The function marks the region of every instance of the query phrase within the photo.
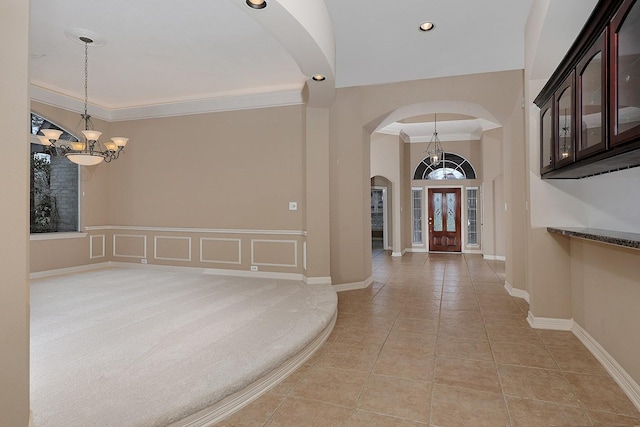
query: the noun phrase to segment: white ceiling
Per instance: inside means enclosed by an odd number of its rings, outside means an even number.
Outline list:
[[[43,102],[77,110],[81,108],[84,86],[84,45],[65,36],[65,30],[79,28],[106,38],[105,46],[89,48],[89,98],[91,114],[113,120],[296,103],[302,102],[301,88],[308,82],[311,90],[320,87],[345,87],[524,68],[524,27],[533,0],[400,0],[269,0],[264,10],[249,9],[243,0],[192,0],[185,2],[161,2],[149,0],[31,0],[31,65],[32,97]],[[545,28],[546,38],[552,44],[554,31],[567,32],[566,22],[552,22]],[[437,24],[435,30],[427,33],[418,30],[418,25],[427,19]],[[310,76],[317,71],[327,75],[327,82],[310,82]],[[573,38],[584,22],[586,16],[578,18]],[[465,123],[466,128],[491,125]],[[535,0],[559,3],[569,0]]]
[[[68,28],[83,28],[106,38],[105,46],[89,48],[89,95],[91,102],[109,109],[114,109],[215,97],[298,89],[304,84],[305,77],[292,57],[256,20],[228,0],[190,0],[186,2],[143,0],[130,1],[124,0],[32,0],[30,29],[32,57],[31,65],[32,81],[34,85],[77,98],[83,98],[84,82],[84,46],[67,38],[64,30]]]
[[[384,83],[437,77],[519,69],[524,68],[524,27],[532,0],[428,0],[403,0],[399,1],[369,0],[326,0],[334,27],[337,43],[337,62],[336,79],[338,87]],[[436,26],[435,30],[428,32],[418,31],[418,25],[425,21],[432,21]]]

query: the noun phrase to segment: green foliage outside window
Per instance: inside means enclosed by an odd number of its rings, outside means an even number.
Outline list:
[[[51,169],[50,156],[39,153],[35,153],[31,155],[31,173],[32,175],[30,197],[31,201],[30,224],[30,229],[31,233],[44,233],[57,231],[59,219],[59,216],[56,201],[56,196],[52,191],[50,187],[51,179]]]

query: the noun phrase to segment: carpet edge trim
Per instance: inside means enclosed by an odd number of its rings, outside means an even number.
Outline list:
[[[324,343],[333,330],[337,317],[337,309],[332,319],[325,329],[312,341],[308,345],[282,365],[263,377],[241,390],[225,398],[211,407],[202,410],[168,426],[169,427],[204,427],[209,426],[223,420],[255,400],[285,379],[312,356]]]

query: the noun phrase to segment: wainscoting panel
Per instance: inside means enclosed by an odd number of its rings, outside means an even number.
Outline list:
[[[200,238],[200,262],[227,264],[233,264],[240,265],[242,262],[242,244],[241,239],[221,238]]]
[[[251,264],[261,266],[286,267],[296,268],[298,265],[298,256],[297,241],[293,240],[280,240],[258,239],[251,239]]]
[[[113,257],[138,258],[147,258],[147,236],[143,235],[113,234]]]
[[[154,236],[154,259],[172,261],[191,262],[191,237],[158,236]]]
[[[230,229],[184,228],[129,226],[104,225],[84,228],[91,237],[89,250],[91,257],[101,257],[98,261],[128,262],[129,263],[196,268],[201,268],[234,274],[239,272],[295,275],[303,278],[306,265],[306,232],[302,230]]]
[[[106,237],[104,233],[99,235],[90,235],[90,259],[103,258],[106,256]]]

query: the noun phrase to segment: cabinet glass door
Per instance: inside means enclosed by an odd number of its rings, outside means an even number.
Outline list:
[[[541,152],[540,167],[541,175],[549,171],[553,170],[553,124],[552,101],[549,101],[541,110]]]
[[[556,106],[555,117],[557,122],[555,128],[556,132],[555,157],[554,167],[557,168],[574,161],[574,155],[575,151],[574,142],[575,138],[574,127],[574,109],[573,86],[573,78],[574,74],[572,73],[562,86],[557,90],[555,98],[556,100]]]
[[[578,65],[577,93],[579,97],[577,117],[578,157],[583,157],[605,149],[606,147],[605,128],[606,83],[605,76],[606,69],[603,56],[606,33],[603,33],[583,59]]]
[[[612,105],[612,145],[623,143],[640,136],[640,0],[625,0],[612,22],[612,29],[614,33],[612,39],[612,68],[613,72],[612,85],[612,90],[615,101]]]

